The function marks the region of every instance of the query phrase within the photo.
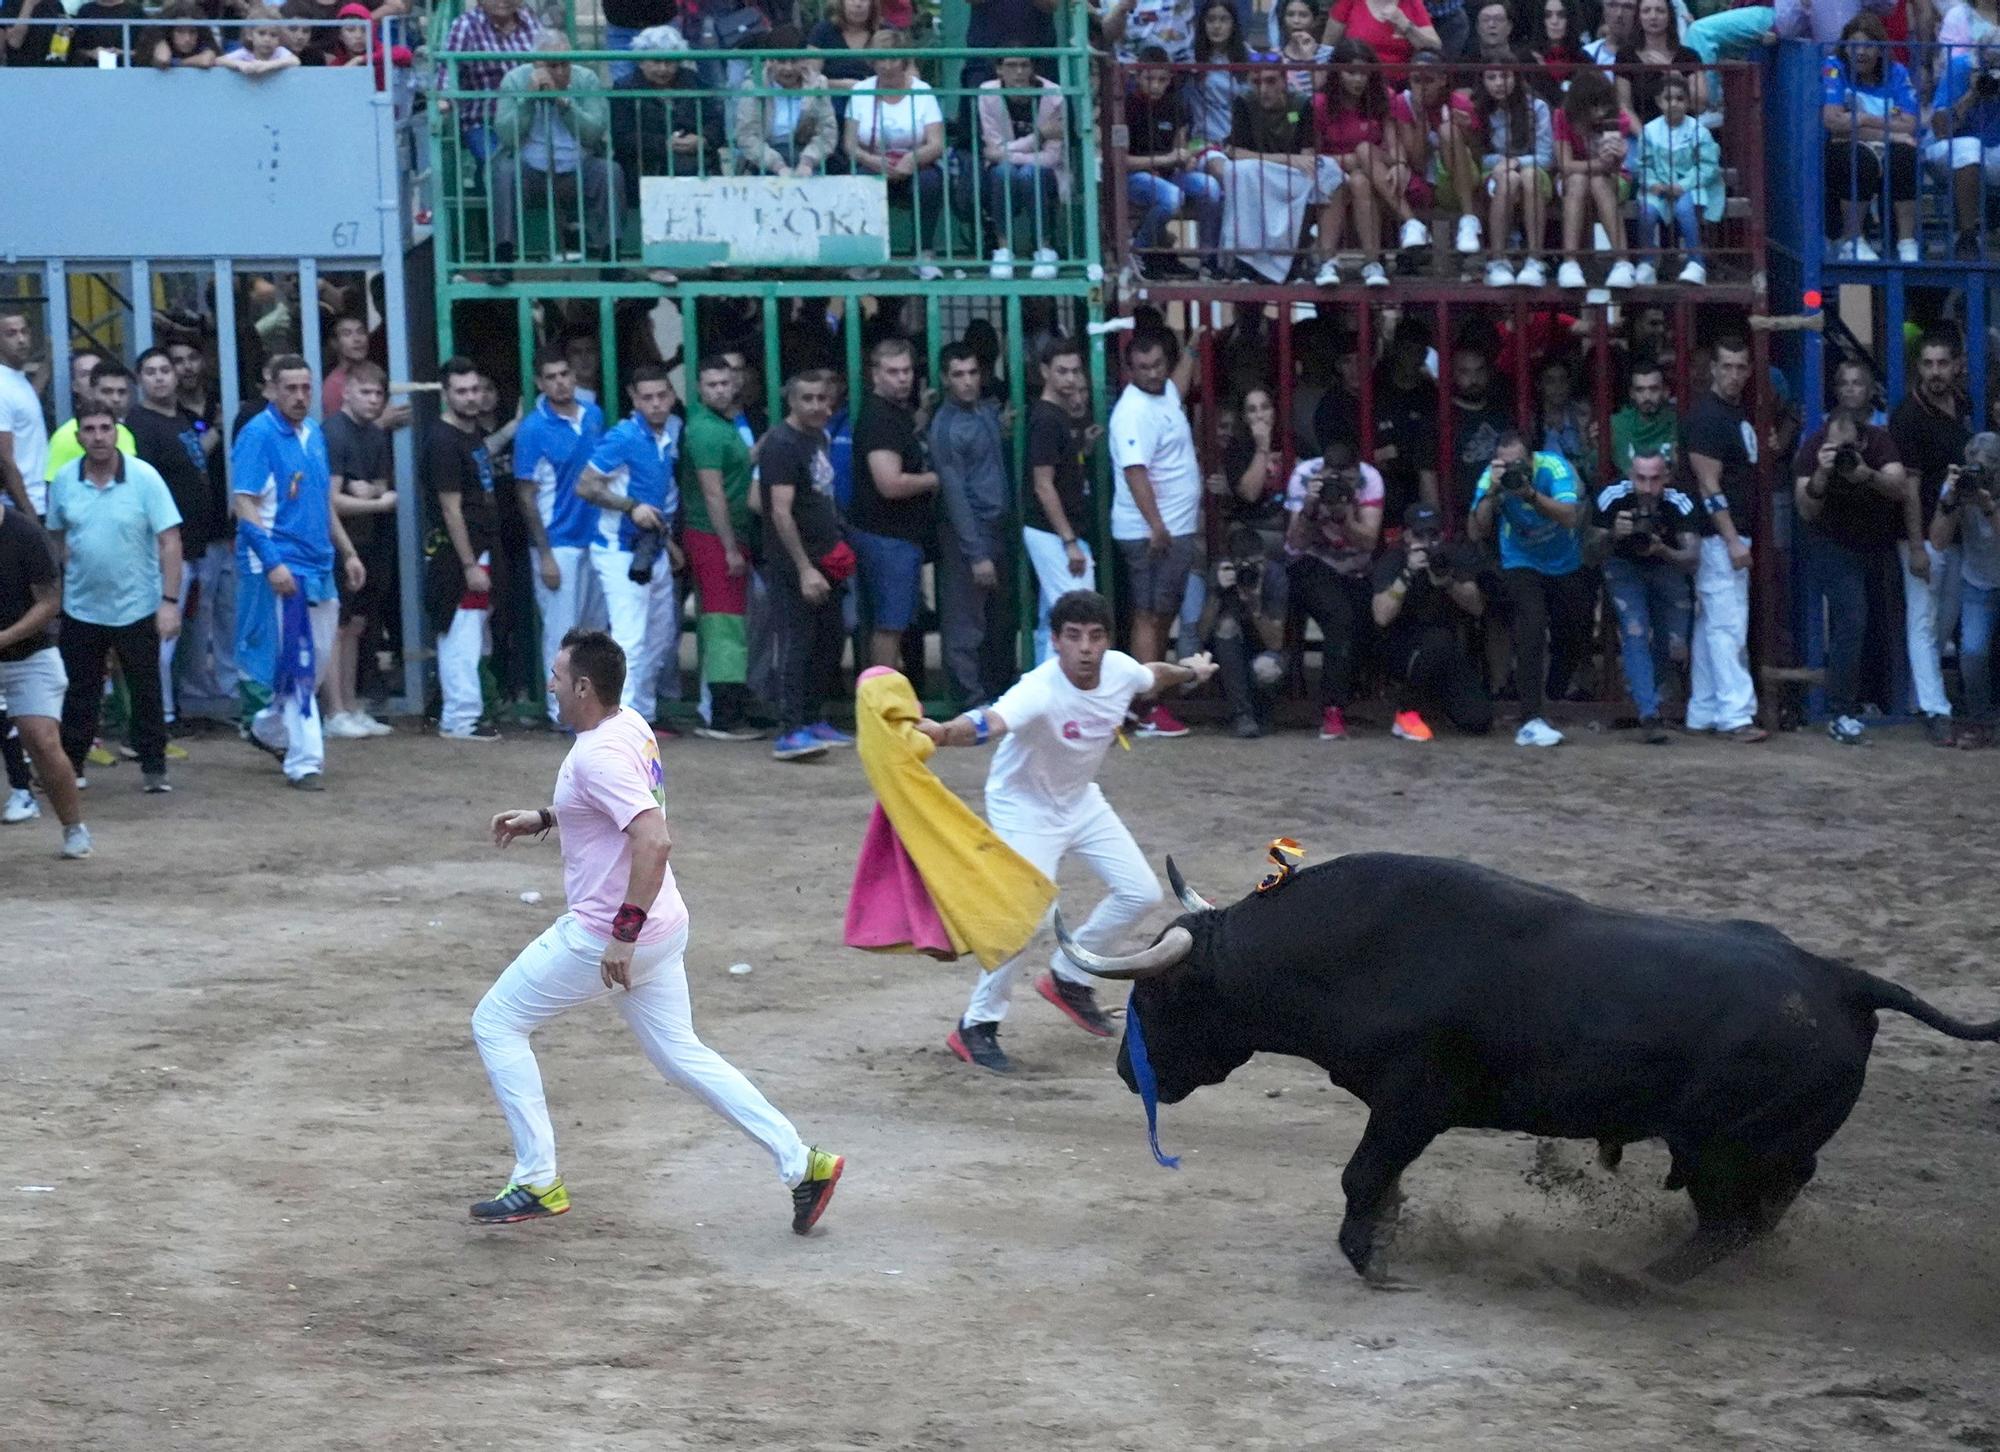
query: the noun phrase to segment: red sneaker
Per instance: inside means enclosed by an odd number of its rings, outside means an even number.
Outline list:
[[[1157,706],[1142,719],[1138,734],[1143,737],[1172,738],[1184,737],[1190,734],[1190,728],[1164,706]]]
[[[1411,710],[1397,713],[1392,728],[1394,738],[1416,742],[1427,742],[1433,740],[1433,732],[1417,711]]]
[[[1323,710],[1320,740],[1346,740],[1348,735],[1342,709],[1338,707],[1328,707]]]

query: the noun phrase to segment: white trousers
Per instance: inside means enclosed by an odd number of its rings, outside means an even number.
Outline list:
[[[1100,952],[1110,952],[1120,936],[1162,899],[1162,890],[1133,837],[1095,787],[1091,797],[1063,831],[1025,830],[1010,823],[1004,806],[988,800],[989,821],[1003,841],[1053,881],[1065,856],[1081,858],[1110,890],[1073,936],[1081,946]],[[1026,949],[994,970],[980,973],[963,1019],[968,1024],[1003,1021],[1007,1014],[1015,978],[1029,955]],[[1060,978],[1087,985],[1097,981],[1068,961],[1058,948],[1052,953],[1048,966]]]
[[[314,690],[303,709],[298,703],[296,691],[288,690],[258,711],[249,725],[253,736],[268,746],[284,752],[283,771],[286,778],[294,781],[324,771],[324,741],[317,692],[330,668],[333,646],[338,627],[339,602],[337,598],[307,605],[315,659]],[[282,600],[272,595],[273,608],[282,611]]]
[[[1022,533],[1024,548],[1034,569],[1038,587],[1037,614],[1034,638],[1036,665],[1043,663],[1051,653],[1049,614],[1058,598],[1074,589],[1094,589],[1094,559],[1088,542],[1079,539],[1085,559],[1085,573],[1079,576],[1069,573],[1067,553],[1060,537],[1049,531],[1024,526]]]
[[[648,1058],[665,1079],[692,1093],[767,1149],[787,1187],[801,1183],[807,1170],[808,1150],[792,1124],[738,1071],[695,1035],[683,962],[687,929],[659,943],[638,946],[632,959],[630,990],[606,989],[600,976],[600,959],[607,942],[584,929],[572,914],[565,913],[513,961],[481,1000],[471,1018],[473,1037],[511,1133],[515,1154],[512,1183],[547,1185],[558,1173],[553,1131],[540,1072],[528,1038],[534,1030],[571,1008],[611,995]]]
[[[543,585],[537,560],[534,578],[535,595],[540,618],[544,678],[550,677],[563,638],[572,627],[602,625],[604,617],[597,577],[586,546],[552,546],[550,550],[561,576],[561,583],[552,591]],[[549,722],[558,722],[556,699],[551,691],[545,699]]]
[[[1734,569],[1724,539],[1713,535],[1702,538],[1695,582],[1696,606],[1691,655],[1691,692],[1686,715],[1688,729],[1728,731],[1753,723],[1757,709],[1755,688],[1748,666],[1750,570]]]
[[[1910,571],[1910,543],[1906,540],[1897,542],[1905,598],[1906,644],[1912,683],[1919,710],[1927,715],[1950,718],[1951,708],[1942,677],[1938,638],[1938,620],[1949,568],[1957,564],[1927,542],[1923,545],[1929,561],[1929,580],[1919,579]]]
[[[473,729],[484,714],[484,701],[479,672],[480,661],[486,650],[486,631],[490,610],[467,610],[458,607],[447,630],[436,638],[437,662],[441,699],[439,726],[443,733],[462,734]],[[489,556],[482,552],[478,562],[488,564]]]
[[[164,722],[171,723],[178,720],[173,668],[179,636],[173,639],[162,639],[159,645],[159,671]],[[186,609],[196,572],[192,565],[184,563],[177,604],[183,620],[182,635],[187,635]]]
[[[589,551],[609,620],[609,631],[626,655],[627,671],[622,704],[639,711],[650,721],[655,720],[663,667],[678,638],[677,593],[673,575],[663,552],[648,584],[642,585],[629,580],[632,553],[595,544]],[[677,687],[677,667],[671,681]]]

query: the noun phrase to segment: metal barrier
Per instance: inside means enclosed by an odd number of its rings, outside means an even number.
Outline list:
[[[1562,96],[1539,63],[1402,65],[1261,60],[1248,63],[1185,65],[1112,64],[1107,70],[1107,257],[1134,283],[1192,280],[1254,287],[1337,286],[1343,283],[1498,285],[1494,264],[1505,263],[1508,283],[1536,289],[1692,285],[1753,291],[1762,283],[1764,159],[1761,137],[1762,71],[1756,64],[1725,61],[1678,71],[1720,79],[1720,95],[1661,146],[1645,147],[1643,131],[1619,125],[1615,90],[1586,138],[1561,121]],[[1532,171],[1501,214],[1472,98],[1493,74],[1511,75],[1530,97],[1530,117],[1549,107],[1546,144],[1523,155]],[[1185,165],[1153,166],[1155,141],[1135,141],[1152,122],[1147,88],[1180,91],[1197,126],[1216,131],[1226,115],[1240,114],[1259,128],[1259,138],[1190,134]],[[1334,117],[1326,96],[1347,76],[1374,81],[1389,116]],[[1607,143],[1617,155],[1599,186],[1556,185],[1586,139]],[[1596,67],[1620,86],[1655,92],[1670,66]],[[1477,217],[1481,238],[1475,252],[1457,250],[1463,217]],[[1698,191],[1695,216],[1676,216],[1676,198],[1653,187]],[[1522,231],[1519,245],[1490,234],[1502,220]],[[1195,234],[1173,241],[1163,231],[1176,224]],[[1536,263],[1525,280],[1515,272],[1514,259]],[[1595,226],[1609,246],[1585,245]]]

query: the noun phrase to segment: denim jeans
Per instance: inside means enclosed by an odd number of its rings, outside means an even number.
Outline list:
[[[1683,249],[1691,261],[1701,261],[1700,219],[1693,192],[1684,192],[1670,203],[1663,197],[1647,196],[1640,212],[1642,245],[1647,248],[1659,248],[1665,245],[1669,209]]]
[[[1808,610],[1817,610],[1824,600],[1827,626],[1825,693],[1828,712],[1837,716],[1859,713],[1862,661],[1867,623],[1867,576],[1876,563],[1868,552],[1854,549],[1817,534],[1808,537],[1807,574]]]
[[[1201,247],[1212,251],[1219,242],[1222,214],[1222,190],[1219,181],[1205,173],[1189,171],[1173,177],[1151,172],[1134,172],[1128,176],[1128,198],[1135,215],[1133,246],[1143,250],[1157,247],[1167,223],[1184,212],[1195,219]]]
[[[892,179],[887,182],[887,195],[890,206],[910,206],[914,200],[914,223],[915,245],[920,252],[928,252],[933,243],[944,198],[944,173],[939,163],[918,167],[913,177]]]
[[[1641,718],[1654,718],[1660,714],[1660,686],[1672,670],[1675,649],[1686,654],[1692,611],[1689,579],[1686,573],[1664,560],[1634,560],[1613,555],[1604,562],[1604,576],[1619,620],[1621,659],[1628,686]]]
[[[1977,585],[1965,579],[1962,583],[1960,623],[1961,639],[1959,661],[1968,716],[1976,723],[1985,725],[1993,722],[1993,696],[1991,676],[1991,656],[1996,620],[2000,615],[2000,590]]]
[[[1033,249],[1055,248],[1060,228],[1060,198],[1056,173],[1050,168],[1030,163],[1000,162],[987,171],[985,201],[989,229],[997,246],[1011,248],[1025,223]]]

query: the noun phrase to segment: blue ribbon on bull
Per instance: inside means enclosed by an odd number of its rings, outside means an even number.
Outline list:
[[[315,655],[309,613],[303,590],[297,590],[281,599],[281,639],[276,659],[273,686],[273,705],[282,706],[287,691],[294,693],[302,716],[312,714],[315,689]]]
[[[1158,1164],[1168,1169],[1178,1169],[1180,1157],[1166,1155],[1160,1147],[1157,1135],[1158,1096],[1156,1083],[1146,1048],[1136,1001],[1136,985],[1126,1005],[1126,1046],[1136,1085],[1145,1111],[1151,1151]]]

